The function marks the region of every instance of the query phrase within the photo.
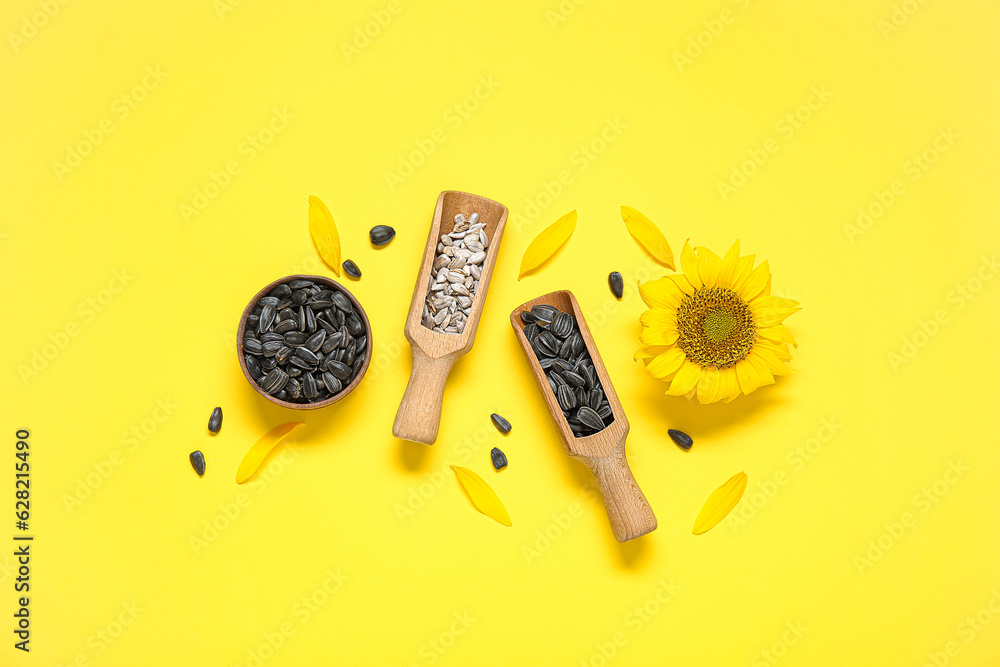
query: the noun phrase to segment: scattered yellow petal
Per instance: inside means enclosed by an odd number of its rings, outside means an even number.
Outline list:
[[[646,216],[632,207],[622,206],[621,211],[622,218],[629,232],[638,243],[659,263],[675,271],[673,254],[671,249],[660,229]]]
[[[275,427],[259,438],[246,454],[240,464],[236,476],[236,482],[241,484],[248,480],[258,469],[270,451],[288,434],[305,422],[290,422]]]
[[[318,198],[314,196],[309,196],[309,229],[314,244],[323,262],[329,266],[337,276],[340,276],[341,252],[339,236],[332,216],[325,204]]]
[[[475,472],[463,467],[451,465],[460,483],[467,492],[476,508],[482,513],[503,525],[510,527],[512,523],[508,512],[493,489]]]
[[[569,239],[575,229],[578,213],[574,210],[560,218],[554,223],[543,231],[530,243],[525,252],[522,259],[518,280],[527,274],[533,271],[554,255],[557,250]]]
[[[696,519],[692,533],[698,535],[705,533],[725,518],[741,499],[747,485],[748,477],[744,471],[732,476],[728,481],[713,492],[703,506]]]

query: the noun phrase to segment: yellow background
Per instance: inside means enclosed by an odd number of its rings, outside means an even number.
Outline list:
[[[598,0],[481,4],[434,0],[354,3],[115,3],[13,1],[3,6],[0,261],[4,289],[3,492],[12,534],[14,429],[30,428],[32,475],[32,652],[13,650],[13,555],[1,556],[2,663],[14,665],[609,664],[766,665],[992,665],[1000,654],[997,382],[1000,377],[998,248],[999,6],[994,2],[801,2],[616,3]],[[618,215],[626,203],[657,221],[678,255],[685,238],[723,253],[735,238],[772,266],[774,292],[804,304],[787,323],[799,341],[792,376],[728,405],[703,406],[672,397],[633,360],[642,308],[634,280],[664,274],[629,237]],[[277,451],[256,486],[232,481],[243,452],[268,428],[298,416],[258,398],[242,377],[232,348],[239,313],[261,285],[294,271],[322,272],[306,231],[309,194],[326,201],[363,279],[347,285],[366,307],[374,329],[375,361],[357,392],[336,406],[309,414],[292,447]],[[629,545],[615,543],[587,470],[564,455],[506,318],[515,305],[558,287],[576,292],[632,425],[627,453],[660,523],[655,533]],[[508,205],[511,216],[475,347],[451,372],[439,440],[432,448],[394,440],[389,430],[411,366],[402,327],[435,199],[443,188],[479,193]],[[573,208],[580,220],[570,243],[538,274],[516,281],[521,254],[536,233]],[[736,514],[704,536],[691,536],[692,521],[711,490],[742,469],[751,481]],[[447,467],[454,462],[480,472],[504,499],[515,525],[505,528],[474,511]],[[866,229],[856,228],[859,207],[874,210],[897,181],[893,202]],[[398,229],[385,249],[370,248],[366,230],[381,222]],[[605,284],[611,269],[626,275],[626,298],[616,303]],[[666,437],[668,427],[690,432],[696,445],[685,454]],[[216,404],[226,411],[222,433],[210,438],[205,423]],[[186,461],[193,449],[205,451],[209,470],[200,480]],[[498,474],[488,464],[490,446],[502,446],[511,464]],[[488,423],[495,410],[515,425],[505,438]],[[749,176],[723,197],[734,170]]]

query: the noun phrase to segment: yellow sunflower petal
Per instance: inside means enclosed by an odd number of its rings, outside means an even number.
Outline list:
[[[644,328],[640,334],[640,341],[643,345],[658,346],[665,346],[672,345],[677,341],[678,333],[675,326],[668,327],[666,326],[658,325]]]
[[[675,309],[680,303],[684,295],[677,283],[665,276],[658,279],[644,283],[638,282],[638,288],[640,296],[646,305],[650,308]]]
[[[755,370],[760,381],[760,386],[769,385],[774,383],[773,375],[768,368],[764,361],[751,350],[751,351],[744,360],[748,362],[753,368]]]
[[[738,261],[732,282],[732,287],[735,291],[740,292],[744,284],[751,274],[756,256],[752,254],[746,256],[740,257]]]
[[[740,295],[745,301],[749,301],[761,293],[770,278],[769,265],[767,259],[753,270],[741,289],[737,290]]]
[[[774,376],[782,376],[791,374],[791,370],[781,361],[777,357],[774,353],[767,349],[762,347],[756,346],[747,356],[753,355],[760,359]]]
[[[735,367],[738,383],[741,389],[744,394],[749,394],[761,385],[761,382],[758,374],[754,367],[745,359],[736,363]]]
[[[720,387],[720,373],[718,368],[713,366],[705,366],[702,370],[698,385],[698,389],[697,396],[699,403],[708,404],[717,401]]]
[[[681,366],[686,357],[684,353],[680,348],[672,347],[663,353],[659,354],[651,361],[646,366],[648,372],[658,379],[664,379],[668,378],[676,372]]]
[[[759,296],[750,302],[749,306],[757,326],[763,328],[779,325],[788,316],[800,310],[796,301],[772,296]]]
[[[793,345],[792,346],[797,348],[797,342],[787,328],[782,323],[774,326],[758,328],[758,335],[769,340]]]
[[[697,391],[697,387],[698,386],[694,387],[684,394],[684,397],[689,400],[691,400],[695,398]]]
[[[697,386],[701,372],[701,367],[689,360],[685,359],[673,379],[666,393],[670,395],[680,396],[686,394]]]
[[[788,361],[792,358],[786,344],[782,343],[777,343],[764,339],[759,339],[754,346],[755,348],[766,349],[772,352],[779,360]]]
[[[717,281],[717,286],[731,288],[735,277],[738,265],[740,245],[739,240],[736,240],[723,258]]]
[[[655,357],[671,348],[668,346],[650,346],[642,345],[635,353],[633,359],[635,361],[642,360],[646,361]]]
[[[745,472],[740,472],[732,477],[724,484],[715,490],[706,501],[697,517],[692,530],[693,534],[698,535],[705,533],[724,519],[740,501],[747,485],[748,477]]]
[[[696,249],[698,257],[698,271],[704,285],[710,287],[716,286],[722,264],[722,260],[713,252],[708,248],[699,246]]]
[[[729,400],[733,393],[739,389],[734,367],[719,369],[719,386],[717,400]]]
[[[688,279],[684,273],[665,276],[672,281],[684,295],[692,294],[695,290],[695,288]]]
[[[701,287],[702,283],[698,269],[698,257],[687,239],[681,254],[681,261],[683,272],[687,279],[694,289]]]
[[[665,327],[676,327],[676,310],[672,309],[658,308],[652,308],[643,312],[640,316],[640,323],[646,327],[654,327],[658,326]]]
[[[724,402],[728,403],[734,400],[743,394],[742,388],[740,387],[735,366],[725,369],[725,373],[731,377],[732,387],[728,396],[724,398]]]

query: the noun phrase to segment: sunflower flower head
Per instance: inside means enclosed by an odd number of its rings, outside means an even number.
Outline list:
[[[705,247],[692,248],[687,241],[681,254],[682,272],[639,284],[639,293],[649,309],[641,315],[640,347],[634,358],[643,360],[652,376],[669,383],[666,394],[698,398],[700,403],[727,402],[773,382],[775,377],[792,373],[785,363],[791,359],[789,345],[797,347],[796,341],[782,323],[786,317],[799,310],[797,301],[770,296],[771,275],[766,261],[754,267],[755,255],[741,256],[737,240],[722,259]]]

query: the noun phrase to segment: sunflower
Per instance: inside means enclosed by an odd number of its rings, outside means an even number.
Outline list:
[[[767,261],[754,267],[754,255],[740,256],[740,246],[737,240],[722,259],[704,246],[693,249],[687,241],[681,255],[682,272],[639,284],[639,293],[649,309],[641,315],[640,347],[635,356],[654,377],[669,383],[667,395],[697,397],[700,403],[727,402],[774,382],[774,377],[792,373],[785,363],[791,359],[789,345],[797,347],[795,339],[782,323],[786,317],[799,310],[797,301],[770,296],[771,277]]]

